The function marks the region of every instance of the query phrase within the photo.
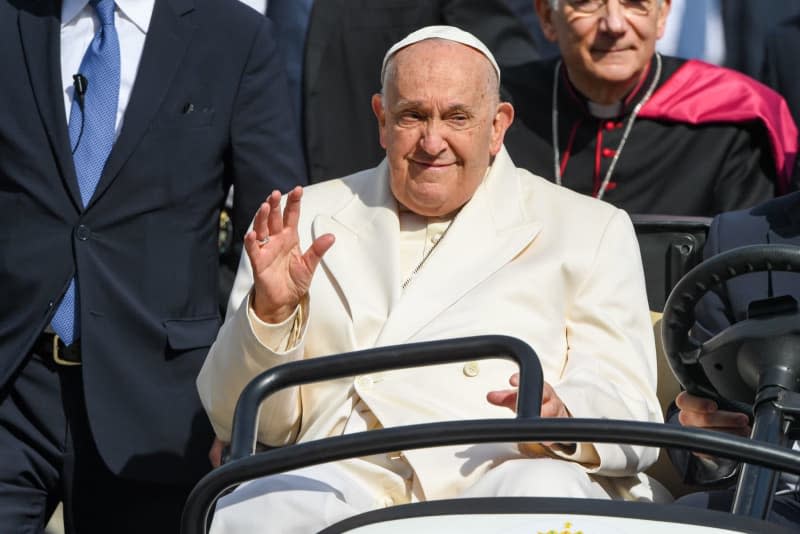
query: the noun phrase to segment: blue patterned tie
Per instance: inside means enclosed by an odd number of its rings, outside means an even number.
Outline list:
[[[120,84],[120,52],[118,36],[114,24],[115,0],[91,0],[90,3],[96,10],[101,26],[93,38],[82,60],[79,71],[87,81],[83,105],[80,105],[77,93],[73,99],[69,121],[69,134],[82,202],[85,208],[91,198],[99,181],[105,164],[115,140],[115,126]],[[67,346],[71,344],[79,337],[79,319],[77,311],[76,281],[73,277],[50,325]]]

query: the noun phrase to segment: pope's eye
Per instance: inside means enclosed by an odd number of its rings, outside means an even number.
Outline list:
[[[407,111],[399,113],[399,121],[403,123],[410,123],[419,121],[423,118],[422,114],[416,111],[411,110]]]

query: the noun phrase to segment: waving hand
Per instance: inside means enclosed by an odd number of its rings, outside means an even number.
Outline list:
[[[300,251],[297,227],[300,215],[300,207],[303,190],[299,186],[288,193],[285,207],[281,213],[281,193],[274,190],[261,205],[255,216],[252,230],[245,235],[244,245],[252,267],[254,282],[253,308],[257,316],[263,321],[275,324],[283,321],[289,317],[308,291],[314,273],[322,257],[334,243],[334,235],[326,234],[318,237],[305,252]]]

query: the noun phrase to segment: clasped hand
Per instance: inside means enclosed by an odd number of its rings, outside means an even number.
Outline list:
[[[563,417],[564,418],[571,417],[565,405],[550,384],[543,382],[542,403],[540,415],[547,418]],[[487,395],[487,400],[492,404],[509,408],[516,413],[519,381],[519,373],[515,373],[509,378],[509,383],[514,389],[490,391]],[[548,447],[553,445],[552,443],[548,442],[542,444]]]

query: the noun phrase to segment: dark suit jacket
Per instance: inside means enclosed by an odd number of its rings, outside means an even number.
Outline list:
[[[557,44],[548,40],[544,35],[532,0],[504,0],[507,5],[517,16],[533,38],[535,44],[540,57],[545,58],[556,57],[560,55],[560,51]]]
[[[703,255],[707,258],[737,247],[759,244],[788,244],[800,246],[800,193],[796,192],[767,202],[753,208],[721,214],[713,219]],[[695,310],[696,321],[691,335],[700,342],[705,341],[734,323],[745,319],[750,302],[774,296],[791,295],[800,301],[800,278],[796,273],[778,272],[763,272],[739,276],[725,283],[719,291],[708,293],[698,304]],[[675,465],[689,483],[713,484],[729,478],[722,473],[714,473],[702,468],[694,458],[684,451],[670,449],[669,453]],[[675,422],[676,409],[667,416]]]
[[[722,17],[726,52],[725,66],[738,70],[755,78],[760,76],[764,59],[764,44],[771,30],[780,23],[788,18],[800,13],[800,3],[795,0],[771,0],[767,3],[750,0],[721,0]],[[787,46],[787,54],[791,50]]]
[[[225,0],[157,0],[123,126],[90,204],[82,209],[69,142],[62,94],[59,50],[60,6],[53,0],[0,0],[0,69],[8,81],[0,108],[0,278],[3,288],[0,304],[0,385],[7,384],[49,321],[70,279],[77,271],[80,313],[84,389],[91,430],[102,457],[113,472],[136,478],[191,482],[209,468],[206,457],[212,434],[198,399],[194,380],[220,324],[217,288],[219,210],[229,183],[235,184],[234,223],[240,237],[260,202],[273,187],[285,190],[304,180],[299,147],[294,142],[285,79],[269,22],[237,2]]]
[[[435,0],[415,2],[404,0],[315,0],[307,37],[304,71],[304,136],[309,175],[314,182],[343,176],[378,164],[386,153],[379,145],[377,125],[370,103],[372,95],[380,91],[380,68],[384,55],[390,46],[415,30],[428,25],[445,24],[457,26],[473,33],[490,48],[501,65],[513,65],[538,58],[536,48],[526,29],[502,0]]]
[[[796,124],[800,124],[800,77],[797,72],[800,64],[797,60],[796,50],[800,50],[800,16],[795,16],[774,29],[767,38],[764,65],[762,76],[764,82],[782,95],[786,100]],[[800,158],[796,164],[795,177],[795,183],[800,174],[797,169],[800,169]]]
[[[774,29],[767,38],[764,68],[762,76],[765,83],[783,95],[789,106],[796,123],[800,124],[800,76],[797,75],[799,65],[796,52],[800,47],[800,16],[796,16],[785,22]]]

